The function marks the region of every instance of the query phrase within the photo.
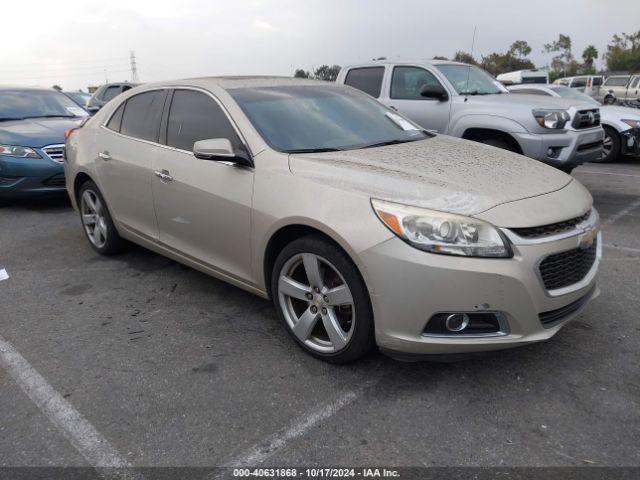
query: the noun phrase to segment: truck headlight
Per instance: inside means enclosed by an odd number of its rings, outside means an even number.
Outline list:
[[[506,241],[495,227],[486,222],[473,218],[394,203],[382,200],[372,199],[371,203],[378,217],[393,233],[412,246],[418,249],[434,253],[478,257],[495,257],[504,258],[513,256]]]
[[[20,146],[6,145],[0,145],[0,155],[16,157],[25,158],[40,158],[40,155],[35,151],[32,148]]]
[[[563,129],[566,124],[570,119],[570,116],[568,112],[564,110],[554,110],[539,109],[533,110],[533,114],[537,122],[541,127],[549,129]]]

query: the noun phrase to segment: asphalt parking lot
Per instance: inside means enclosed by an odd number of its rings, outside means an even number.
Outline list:
[[[640,162],[582,166],[573,174],[591,190],[605,226],[605,244],[599,284],[603,293],[585,312],[549,342],[456,363],[400,363],[375,353],[358,363],[338,368],[312,359],[294,344],[279,323],[269,302],[138,247],[118,257],[104,258],[93,252],[82,233],[78,217],[65,200],[17,202],[0,208],[0,269],[5,268],[10,278],[0,281],[0,340],[24,357],[25,364],[64,399],[63,404],[80,414],[80,426],[90,425],[118,458],[135,466],[295,465],[494,466],[640,466],[640,206]],[[0,367],[0,466],[88,466],[87,446],[72,440],[54,409],[29,397],[13,372]]]

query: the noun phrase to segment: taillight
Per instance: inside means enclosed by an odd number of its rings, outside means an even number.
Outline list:
[[[66,141],[74,130],[74,128],[70,128],[66,130],[64,134],[64,137],[65,143]]]
[[[587,87],[591,87],[592,85],[592,79],[590,78],[588,78],[587,83]]]

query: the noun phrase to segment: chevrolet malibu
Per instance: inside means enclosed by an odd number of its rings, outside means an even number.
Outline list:
[[[284,326],[298,344],[311,355],[338,364],[359,358],[375,345],[395,358],[413,359],[425,356],[501,349],[550,339],[598,294],[595,280],[601,253],[598,215],[587,190],[571,176],[528,158],[489,146],[431,133],[356,89],[324,82],[270,77],[227,77],[147,84],[122,94],[67,138],[66,186],[90,245],[100,254],[115,254],[132,241],[272,301]]]

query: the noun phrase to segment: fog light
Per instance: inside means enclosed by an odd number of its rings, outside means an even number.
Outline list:
[[[506,315],[501,312],[444,312],[434,314],[427,323],[423,331],[423,335],[430,336],[462,337],[467,336],[492,336],[507,335],[509,331]]]
[[[464,330],[468,326],[469,322],[469,316],[464,313],[458,313],[456,314],[452,314],[447,317],[445,321],[445,326],[448,331],[453,332],[458,332]]]
[[[549,147],[547,151],[547,157],[552,158],[558,158],[563,147]]]

